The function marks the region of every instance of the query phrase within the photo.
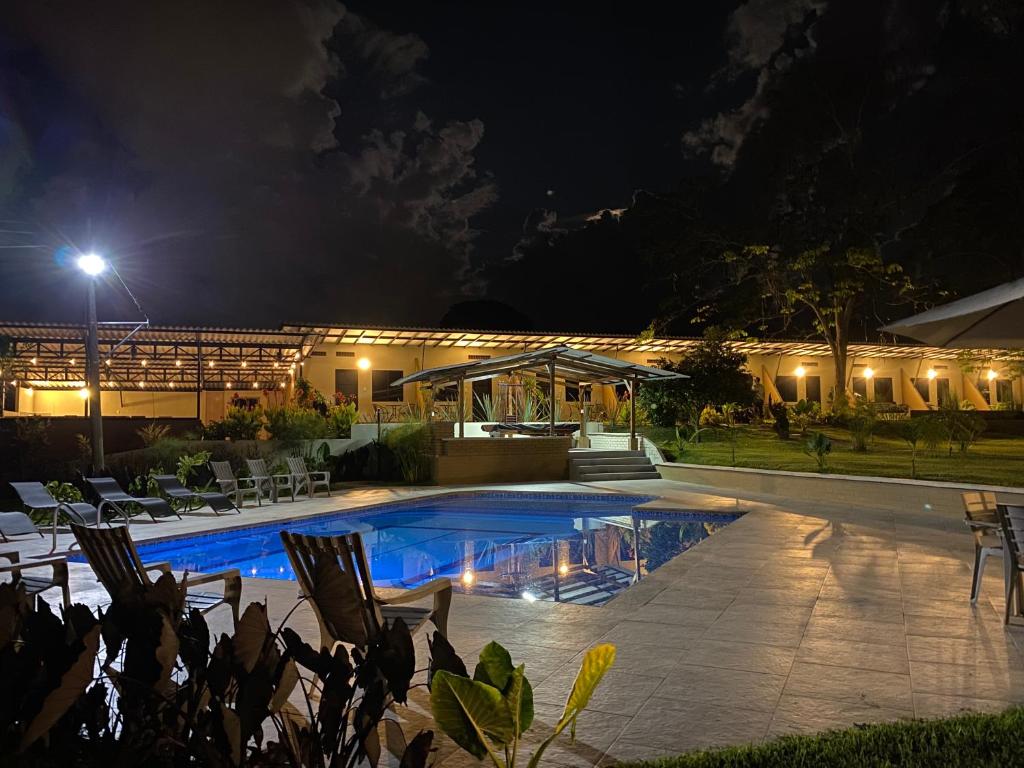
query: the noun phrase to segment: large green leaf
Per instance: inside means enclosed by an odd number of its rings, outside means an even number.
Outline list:
[[[262,603],[253,602],[246,608],[241,617],[236,628],[233,640],[235,656],[247,672],[252,672],[258,661],[271,634],[266,605]]]
[[[514,716],[518,711],[518,716],[516,724],[516,735],[519,736],[531,727],[534,717],[534,704],[532,686],[524,675],[525,665],[519,665],[510,677],[504,696],[506,702]]]
[[[576,717],[585,708],[604,675],[614,662],[616,653],[615,645],[603,644],[592,648],[586,653],[568,698],[562,715],[553,732],[538,748],[528,763],[528,768],[535,768],[539,765],[543,754],[547,748],[567,726],[571,725],[573,738],[575,734]]]
[[[500,691],[484,683],[457,676],[444,671],[438,671],[434,678],[431,694],[431,708],[438,727],[461,747],[479,759],[493,752],[492,742],[502,747],[513,739],[514,729],[513,717]]]
[[[486,645],[480,653],[479,660],[475,670],[473,679],[495,687],[500,691],[504,691],[515,668],[512,662],[509,652],[497,642],[492,641]]]
[[[47,695],[38,714],[33,718],[22,738],[19,751],[23,751],[51,729],[79,699],[93,680],[94,663],[98,652],[100,637],[100,628],[97,624],[82,639],[83,649],[72,665],[61,677],[59,685]]]
[[[518,712],[516,735],[520,735],[528,729],[532,723],[534,715],[532,687],[524,674],[525,666],[514,667],[509,653],[502,645],[492,641],[481,651],[478,663],[474,672],[474,680],[493,686],[501,692],[513,716]]]

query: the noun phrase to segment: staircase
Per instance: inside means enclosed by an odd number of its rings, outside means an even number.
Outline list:
[[[578,565],[573,567],[569,573],[558,577],[557,600],[561,602],[595,606],[603,604],[633,583],[633,573],[610,565],[587,568]],[[529,591],[541,600],[552,601],[556,599],[555,576],[546,576],[530,584]]]
[[[569,453],[570,463],[570,480],[591,482],[617,480],[660,479],[660,474],[643,451],[584,449],[571,449]]]

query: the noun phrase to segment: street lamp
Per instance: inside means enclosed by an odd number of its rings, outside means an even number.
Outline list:
[[[78,267],[88,276],[87,289],[87,353],[86,370],[90,420],[92,429],[92,438],[91,442],[93,471],[99,473],[105,466],[103,439],[103,430],[101,406],[100,373],[96,303],[96,278],[106,270],[108,264],[102,257],[94,253],[88,253],[80,256],[77,261]]]

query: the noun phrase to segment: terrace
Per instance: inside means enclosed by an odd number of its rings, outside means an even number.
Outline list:
[[[734,496],[679,482],[663,480],[592,484],[558,483],[499,486],[520,491],[593,491],[657,495],[661,506],[727,512],[746,511],[745,515],[600,607],[455,594],[451,611],[450,640],[461,655],[470,659],[491,639],[504,643],[533,683],[539,722],[553,722],[568,691],[582,651],[600,641],[617,645],[618,659],[579,720],[576,745],[561,740],[548,755],[551,764],[587,766],[674,754],[697,748],[759,742],[781,734],[808,733],[860,723],[941,716],[964,711],[996,711],[1024,701],[1024,629],[1003,626],[1001,577],[991,568],[976,606],[968,603],[973,548],[958,515],[815,500],[801,501],[751,493]],[[242,518],[228,520],[197,516],[161,523],[133,522],[132,535],[138,542],[241,525],[248,526],[390,501],[436,495],[439,488],[378,487],[351,489],[333,497],[245,509]],[[273,626],[295,606],[294,582],[245,578],[242,602],[267,600]],[[73,599],[95,606],[108,600],[86,565],[70,564]],[[414,726],[428,726],[429,702],[414,689],[409,708],[399,711]],[[316,637],[316,620],[304,604],[288,622],[305,637]],[[467,756],[445,741],[438,754],[438,766],[465,765]],[[48,551],[48,542],[26,540],[16,546],[25,558]],[[230,632],[229,612],[222,610],[210,614],[212,629]],[[57,551],[67,551],[73,539],[61,533]],[[422,636],[417,641],[418,658],[427,658]]]

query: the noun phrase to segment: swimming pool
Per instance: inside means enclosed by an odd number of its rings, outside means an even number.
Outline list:
[[[360,532],[363,538],[375,584],[382,587],[413,587],[439,576],[450,576],[461,592],[534,600],[549,600],[600,605],[633,582],[639,562],[641,577],[739,517],[735,514],[637,509],[655,496],[576,493],[471,492],[407,500],[326,515],[143,544],[137,548],[144,561],[169,561],[175,570],[212,571],[231,567],[240,569],[243,576],[289,580],[295,578],[279,537],[281,529],[316,535]],[[639,534],[639,553],[633,546]]]

